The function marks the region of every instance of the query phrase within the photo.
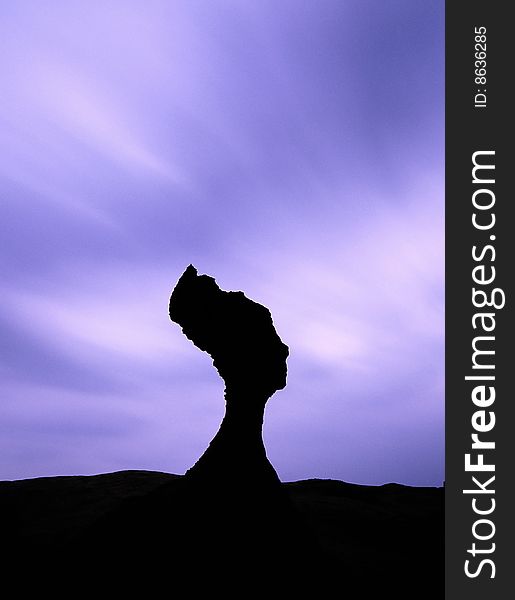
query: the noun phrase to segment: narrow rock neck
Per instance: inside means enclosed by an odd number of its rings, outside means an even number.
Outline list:
[[[243,397],[239,394],[226,391],[226,412],[220,427],[217,433],[204,453],[193,467],[188,471],[187,475],[203,477],[223,473],[231,477],[243,475],[251,477],[257,474],[278,479],[267,458],[262,436],[264,413],[266,399],[249,396]]]
[[[266,399],[260,399],[247,395],[226,391],[225,395],[226,403],[226,409],[219,433],[223,431],[224,433],[250,440],[255,443],[257,437],[262,440],[262,431]]]

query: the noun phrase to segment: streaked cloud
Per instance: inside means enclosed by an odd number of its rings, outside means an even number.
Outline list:
[[[0,196],[4,205],[0,231],[3,241],[0,319],[3,389],[0,478],[144,468],[183,472],[202,451],[216,429],[223,410],[222,385],[207,356],[195,349],[168,318],[167,304],[172,285],[190,262],[216,278],[223,289],[239,289],[271,308],[278,331],[291,349],[288,387],[269,402],[265,435],[271,457],[283,478],[332,477],[366,483],[395,480],[415,484],[440,484],[443,478],[443,2],[292,2],[133,2],[25,2],[1,7],[0,56],[4,84],[0,98]]]

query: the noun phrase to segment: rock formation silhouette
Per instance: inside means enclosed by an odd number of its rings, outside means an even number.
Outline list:
[[[5,572],[25,591],[30,583],[39,596],[45,588],[52,589],[52,597],[76,597],[126,597],[158,598],[165,595],[244,597],[259,593],[267,596],[324,597],[335,592],[346,597],[414,598],[422,580],[426,594],[439,599],[443,589],[443,490],[397,486],[360,486],[334,481],[313,480],[282,484],[267,457],[262,438],[264,410],[269,397],[286,385],[288,348],[278,336],[269,310],[238,292],[224,292],[211,276],[199,275],[191,264],[178,281],[170,298],[169,315],[199,349],[208,353],[225,383],[226,412],[219,430],[204,454],[184,476],[138,471],[132,471],[87,477],[64,477],[0,483],[0,502],[3,542],[11,560]]]
[[[225,382],[226,412],[219,430],[205,452],[185,475],[168,479],[148,493],[129,497],[59,548],[59,561],[77,577],[81,576],[79,565],[84,563],[94,567],[95,579],[111,577],[113,565],[134,575],[134,581],[146,581],[157,572],[165,573],[173,566],[174,571],[198,579],[208,588],[208,577],[217,577],[230,567],[241,575],[245,574],[253,584],[278,579],[292,580],[297,569],[314,565],[317,549],[316,540],[304,523],[266,455],[262,434],[265,405],[271,396],[286,385],[288,348],[278,336],[268,309],[246,297],[243,292],[223,292],[212,277],[199,275],[191,264],[179,279],[171,295],[169,309],[171,319],[180,325],[185,335],[201,350],[210,354],[214,365]],[[225,587],[238,585],[238,579],[226,579]]]
[[[296,570],[305,560],[311,560],[316,543],[302,523],[266,454],[262,436],[265,406],[272,394],[286,386],[288,348],[281,340],[275,329],[270,310],[246,297],[243,292],[222,291],[213,277],[198,274],[193,265],[189,265],[177,283],[170,298],[169,311],[171,320],[179,324],[187,338],[212,357],[214,366],[225,383],[225,414],[219,430],[204,453],[186,473],[182,481],[188,505],[187,512],[194,512],[188,531],[188,537],[202,543],[214,538],[223,548],[223,560],[262,578],[275,569],[285,574],[294,564]],[[198,556],[194,547],[191,554]]]
[[[225,394],[226,410],[220,429],[206,451],[193,467],[186,473],[187,477],[224,479],[226,483],[232,478],[252,480],[254,485],[278,485],[279,478],[267,458],[262,437],[262,429],[266,402],[276,391],[284,388],[286,384],[288,348],[280,339],[274,327],[271,315],[268,309],[246,297],[242,292],[227,292],[220,289],[213,278],[206,275],[198,275],[197,271],[191,264],[179,280],[170,298],[169,313],[172,320],[180,325],[184,334],[200,349],[208,353],[213,359],[213,364],[225,382]]]

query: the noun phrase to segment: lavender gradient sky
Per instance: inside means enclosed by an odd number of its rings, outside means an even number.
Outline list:
[[[204,450],[223,416],[223,386],[208,356],[198,351],[168,319],[167,303],[173,285],[190,261],[202,272],[214,275],[222,289],[243,290],[251,298],[271,308],[277,330],[290,349],[288,386],[268,403],[264,435],[270,459],[283,479],[328,477],[369,484],[394,481],[417,485],[442,484],[444,452],[443,338],[444,280],[444,75],[443,0],[106,1],[2,2],[0,6],[0,124],[1,270],[0,343],[2,384],[0,410],[0,479],[92,473],[132,468],[184,472]]]

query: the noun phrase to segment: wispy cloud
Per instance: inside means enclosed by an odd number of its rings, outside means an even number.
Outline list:
[[[441,483],[443,468],[443,2],[324,2],[196,3],[153,1],[93,3],[31,2],[1,8],[0,55],[3,77],[0,99],[0,194],[4,206],[0,229],[3,242],[0,319],[3,387],[2,476],[15,477],[141,467],[183,472],[206,446],[223,412],[222,385],[207,356],[197,351],[166,315],[171,286],[190,262],[216,278],[223,289],[239,289],[271,308],[278,331],[291,349],[288,387],[270,401],[266,431],[268,449],[283,478],[326,476],[365,482]]]

